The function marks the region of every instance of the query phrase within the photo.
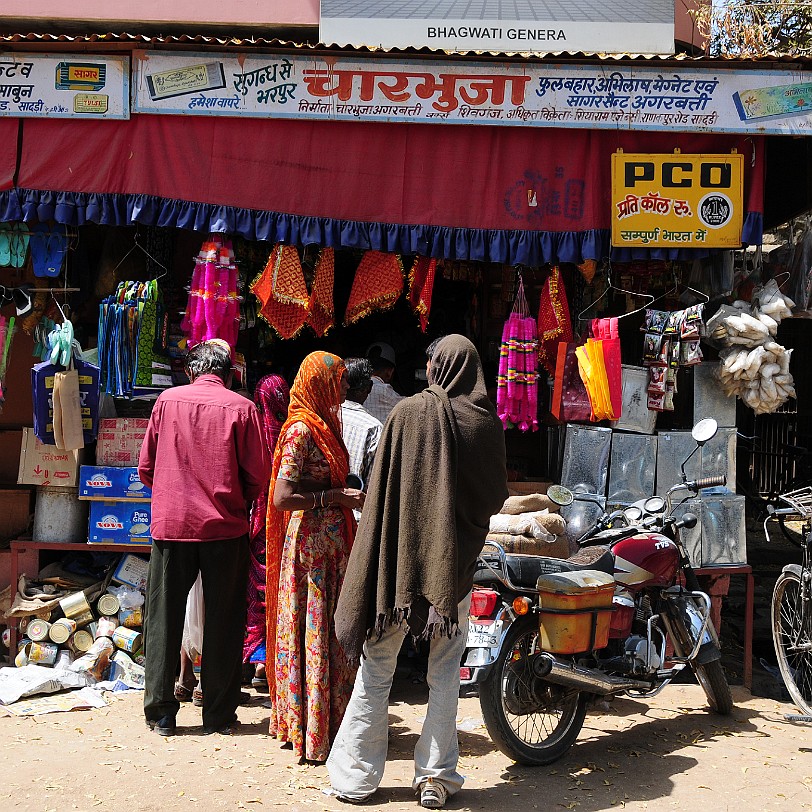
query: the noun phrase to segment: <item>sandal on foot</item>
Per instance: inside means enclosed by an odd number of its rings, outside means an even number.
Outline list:
[[[191,699],[193,706],[198,707],[203,707],[203,693],[201,687],[195,687],[192,693]]]
[[[174,696],[177,701],[182,702],[188,702],[193,700],[193,689],[186,687],[181,682],[176,682],[174,688]]]
[[[429,778],[420,786],[420,803],[421,807],[431,809],[441,809],[445,804],[449,794],[443,785]]]

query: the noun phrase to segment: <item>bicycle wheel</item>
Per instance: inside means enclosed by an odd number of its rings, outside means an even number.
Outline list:
[[[779,526],[785,538],[794,545],[802,549],[805,541],[805,521],[800,517],[785,516],[782,515],[778,517]]]
[[[804,713],[812,715],[812,602],[809,581],[804,585],[802,578],[810,578],[810,573],[804,573],[800,566],[793,566],[784,570],[777,580],[773,594],[771,615],[773,639],[780,671],[785,684],[794,702]]]

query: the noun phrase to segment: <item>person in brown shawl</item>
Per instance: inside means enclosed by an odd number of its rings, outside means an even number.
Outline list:
[[[384,428],[376,456],[368,494],[335,615],[337,637],[347,656],[360,664],[352,696],[327,762],[333,793],[346,802],[362,802],[376,790],[382,778],[387,754],[389,693],[404,633],[430,642],[428,669],[429,702],[422,733],[415,748],[415,775],[413,783],[423,807],[440,808],[464,783],[457,769],[459,752],[456,727],[460,658],[465,645],[475,561],[483,546],[491,514],[497,512],[507,497],[504,432],[485,387],[481,363],[474,345],[461,335],[449,335],[428,347],[428,389],[396,405]]]

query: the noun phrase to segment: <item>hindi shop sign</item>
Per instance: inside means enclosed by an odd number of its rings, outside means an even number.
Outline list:
[[[26,54],[11,52],[0,55],[0,116],[15,117],[79,118],[92,119],[129,119],[129,58],[122,56],[100,56],[85,54]]]
[[[693,132],[781,134],[812,134],[812,99],[805,103],[803,75],[792,71],[738,71],[727,69],[671,69],[625,65],[574,66],[500,62],[436,61],[379,58],[312,57],[293,53],[236,55],[137,52],[133,108],[136,112],[157,114],[463,124]]]
[[[436,0],[428,4],[405,0],[321,0],[319,39],[326,44],[385,47],[390,48],[426,47],[459,52],[481,50],[505,52],[577,52],[674,54],[674,2],[669,0],[573,0],[568,3],[505,3],[500,0],[482,0],[475,4],[462,0]]]
[[[734,153],[717,155],[675,154],[629,154],[618,152],[612,155],[612,245],[616,247],[665,247],[674,248],[721,247],[740,247],[743,219],[743,155]]]

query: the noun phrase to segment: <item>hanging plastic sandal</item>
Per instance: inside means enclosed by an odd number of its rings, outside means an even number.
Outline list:
[[[420,786],[420,803],[421,807],[431,809],[440,809],[444,807],[448,797],[448,793],[443,785],[429,778]]]
[[[11,265],[12,258],[11,243],[11,228],[6,224],[0,224],[0,266],[6,267]]]
[[[27,225],[21,221],[11,226],[10,242],[11,252],[11,266],[17,268],[22,268],[25,264],[30,238],[30,233]]]

